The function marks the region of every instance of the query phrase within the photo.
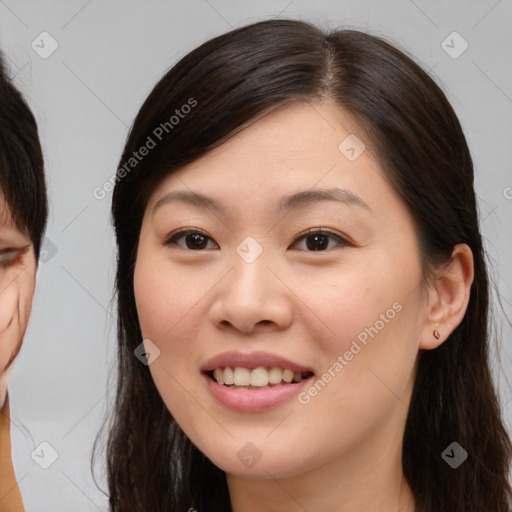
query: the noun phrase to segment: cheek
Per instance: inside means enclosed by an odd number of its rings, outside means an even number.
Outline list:
[[[29,320],[34,292],[34,278],[29,276],[28,273],[20,273],[19,268],[15,267],[4,271],[6,285],[0,285],[0,372],[5,371],[10,363],[20,350],[23,339]]]
[[[366,329],[372,327],[378,321],[379,332],[384,326],[380,316],[384,314],[384,321],[392,321],[396,315],[396,310],[393,306],[399,296],[390,284],[383,279],[379,279],[374,268],[355,267],[348,269],[333,269],[332,275],[324,274],[319,277],[322,286],[312,286],[311,278],[303,277],[297,287],[301,292],[301,299],[320,321],[317,340],[327,352],[342,353],[350,347],[352,341],[359,338],[363,344],[368,335]]]
[[[163,397],[181,394],[183,391],[170,375],[179,377],[179,383],[185,383],[197,372],[198,356],[201,340],[200,329],[207,313],[201,300],[213,284],[206,278],[196,272],[181,272],[173,266],[170,261],[159,255],[146,257],[142,252],[136,263],[134,274],[134,289],[137,312],[143,339],[148,339],[158,347],[160,355],[150,367],[153,378]]]
[[[137,312],[143,339],[148,339],[157,346],[160,352],[149,367],[152,377],[161,396],[168,409],[179,418],[193,408],[193,404],[188,402],[188,396],[182,390],[191,388],[188,380],[193,375],[194,365],[194,341],[197,337],[194,331],[195,322],[190,322],[191,314],[194,314],[193,299],[190,295],[191,282],[174,278],[176,274],[168,270],[162,264],[141,255],[137,260],[134,273],[134,289]]]
[[[146,257],[143,251],[137,259],[134,274],[134,288],[135,300],[141,329],[143,336],[157,340],[162,340],[167,337],[180,320],[185,317],[193,305],[193,290],[195,286],[193,275],[185,275],[173,271],[169,262],[163,262],[156,258]]]
[[[347,405],[352,399],[349,394],[356,390],[360,393],[370,394],[374,387],[386,388],[381,380],[399,393],[403,390],[409,378],[417,352],[421,331],[422,305],[419,288],[413,289],[419,277],[419,268],[414,264],[401,264],[382,257],[380,261],[374,258],[371,265],[350,268],[350,272],[338,272],[324,281],[321,290],[310,292],[304,300],[322,321],[322,326],[315,334],[317,347],[322,355],[322,369],[325,380],[330,382],[330,376],[323,371],[344,377],[335,379],[337,383],[330,387],[333,391],[340,386],[339,391],[331,397],[336,402]]]

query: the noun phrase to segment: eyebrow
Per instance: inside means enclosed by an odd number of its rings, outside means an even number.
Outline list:
[[[296,210],[302,207],[322,201],[333,201],[348,205],[352,205],[371,212],[371,209],[360,196],[348,190],[339,188],[331,188],[329,189],[316,189],[302,191],[282,197],[279,203],[279,210]],[[186,191],[177,191],[168,193],[158,200],[153,209],[153,213],[162,206],[176,201],[185,203],[200,208],[209,208],[223,213],[226,209],[218,200],[198,193]]]

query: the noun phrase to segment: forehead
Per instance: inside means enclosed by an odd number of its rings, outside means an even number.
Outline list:
[[[150,201],[154,205],[172,190],[180,190],[212,196],[236,199],[250,203],[257,200],[275,203],[284,196],[302,190],[339,187],[350,190],[359,196],[377,200],[379,196],[393,194],[378,162],[371,150],[370,142],[357,121],[330,103],[293,102],[279,107],[258,118],[222,144],[196,160],[171,173],[154,192]],[[352,154],[346,151],[354,147]],[[353,158],[355,150],[359,153]]]
[[[240,171],[262,163],[274,168],[285,163],[284,171],[292,166],[299,168],[311,163],[335,163],[340,155],[339,145],[353,132],[357,131],[360,138],[366,138],[356,121],[327,102],[296,102],[280,106],[251,122],[232,137],[200,158],[184,167],[182,171],[210,165],[214,161],[222,162],[240,158]],[[260,169],[259,174],[264,174],[267,167]]]

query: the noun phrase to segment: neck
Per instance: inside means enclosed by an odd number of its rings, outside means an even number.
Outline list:
[[[401,471],[385,477],[373,467],[368,467],[364,473],[360,471],[347,474],[335,472],[336,478],[332,479],[333,471],[332,466],[325,466],[309,474],[291,478],[256,480],[249,480],[228,475],[228,485],[230,493],[232,512],[281,512],[285,510],[289,512],[301,512],[312,510],[317,512],[415,512],[413,495]]]

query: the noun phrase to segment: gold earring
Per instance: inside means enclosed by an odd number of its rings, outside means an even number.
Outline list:
[[[433,336],[437,339],[439,340],[440,338],[440,334],[438,330],[437,329],[433,331]]]

